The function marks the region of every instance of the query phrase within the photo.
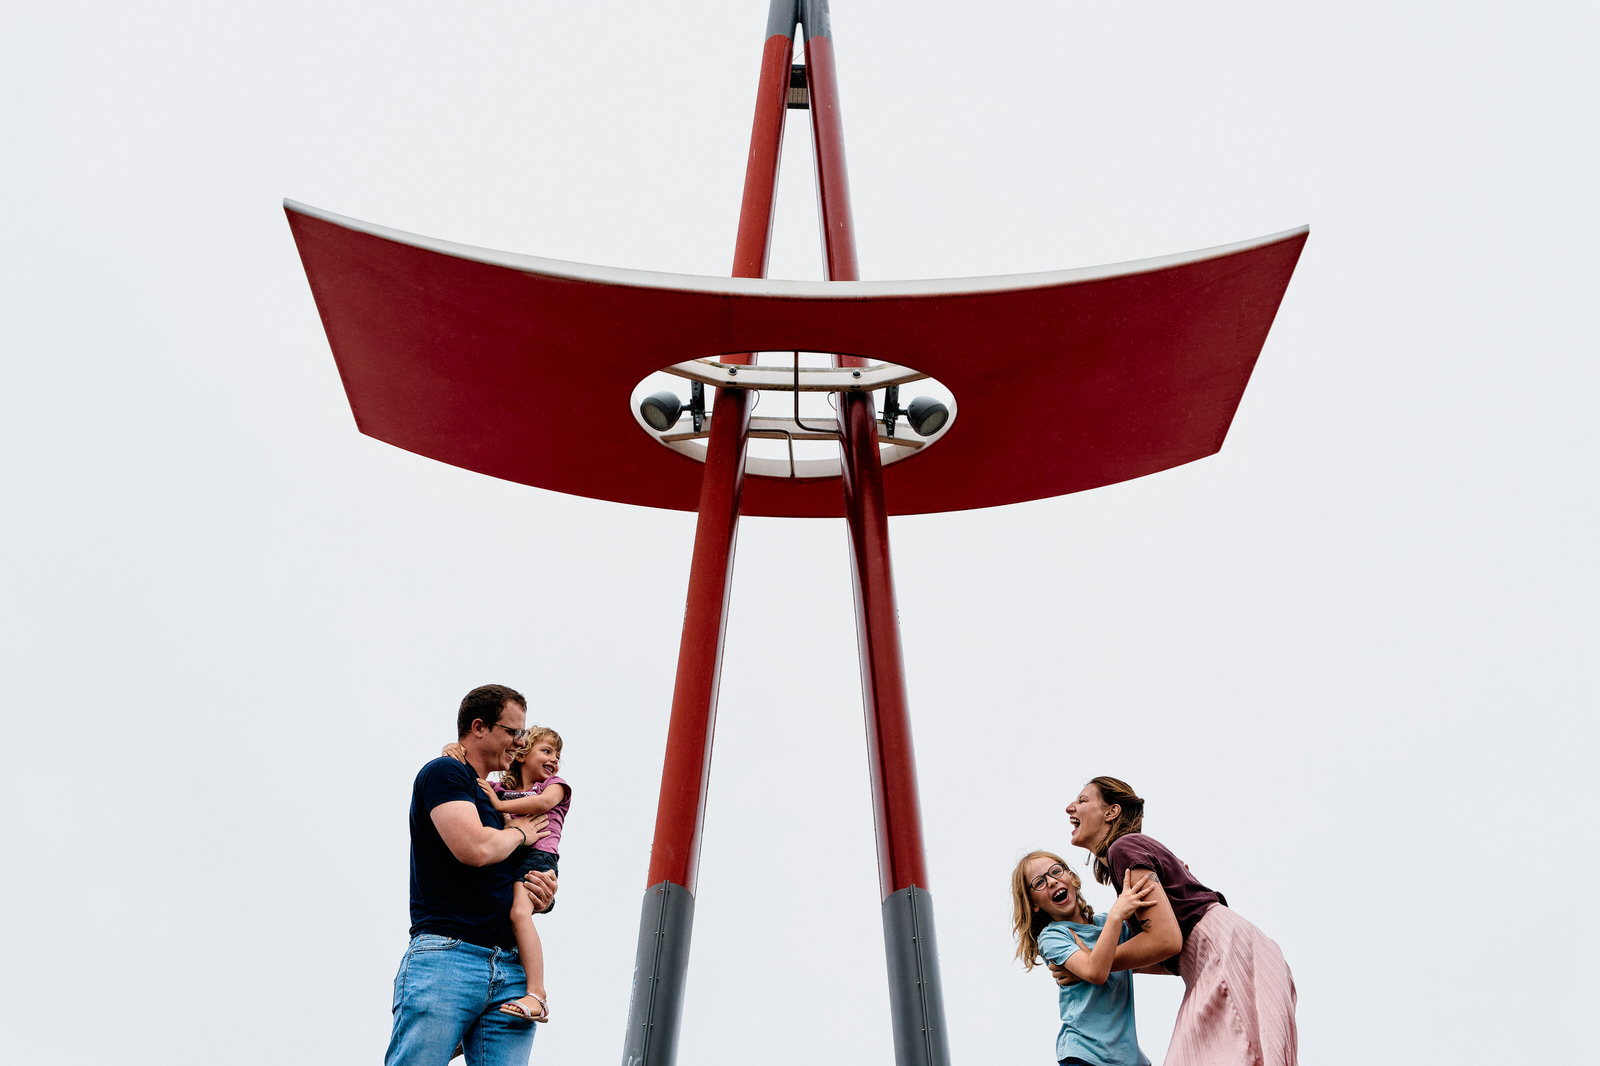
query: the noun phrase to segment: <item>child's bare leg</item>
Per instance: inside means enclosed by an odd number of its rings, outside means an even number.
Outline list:
[[[532,900],[519,884],[515,889],[510,917],[521,963],[525,971],[528,995],[503,1005],[501,1010],[542,1021],[547,1012],[543,1004],[547,997],[544,981],[544,965],[541,942],[533,921]]]

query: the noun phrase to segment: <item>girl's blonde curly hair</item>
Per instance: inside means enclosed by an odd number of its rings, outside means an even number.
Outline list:
[[[507,791],[516,792],[527,791],[532,783],[525,783],[522,779],[525,759],[540,740],[548,739],[559,757],[562,750],[562,739],[556,731],[547,727],[534,726],[521,744],[515,749],[511,766],[501,774],[501,785]]]

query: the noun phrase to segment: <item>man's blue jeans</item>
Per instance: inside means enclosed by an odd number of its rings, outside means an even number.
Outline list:
[[[420,934],[412,938],[394,981],[393,1028],[384,1066],[446,1066],[458,1042],[463,1047],[467,1066],[527,1066],[536,1025],[499,1012],[497,1005],[525,995],[525,974],[514,949],[487,948],[432,934]]]

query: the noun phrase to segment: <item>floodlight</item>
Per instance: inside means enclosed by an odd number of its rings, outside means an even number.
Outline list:
[[[664,432],[672,428],[677,422],[682,412],[683,406],[682,401],[676,393],[670,390],[664,390],[651,394],[640,403],[640,412],[645,421],[658,432]]]
[[[907,420],[911,427],[918,435],[926,437],[935,433],[945,425],[949,417],[949,411],[946,405],[932,397],[923,396],[913,399],[904,412]]]

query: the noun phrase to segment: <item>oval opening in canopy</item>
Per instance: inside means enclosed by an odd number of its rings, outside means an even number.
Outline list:
[[[781,479],[823,479],[843,476],[837,441],[837,392],[824,387],[834,379],[873,393],[881,463],[887,466],[919,456],[946,435],[956,421],[957,405],[951,390],[938,380],[909,368],[873,361],[864,370],[834,369],[832,355],[812,352],[764,351],[755,353],[755,365],[744,364],[750,353],[714,357],[657,371],[640,380],[631,391],[629,407],[638,427],[653,440],[676,453],[703,463],[715,404],[716,380],[732,387],[748,387],[755,395],[745,469],[750,476]],[[651,424],[641,406],[646,399],[664,393],[674,393],[682,407],[665,429]],[[942,405],[947,415],[937,427],[925,422],[926,437],[913,426],[905,411],[918,397]],[[704,415],[697,429],[691,405],[693,379],[685,376],[684,368],[704,382]],[[898,370],[889,380],[911,379],[895,385],[871,388],[874,378]],[[798,388],[789,385],[797,357],[800,370],[794,375]],[[653,416],[666,418],[656,406]]]

